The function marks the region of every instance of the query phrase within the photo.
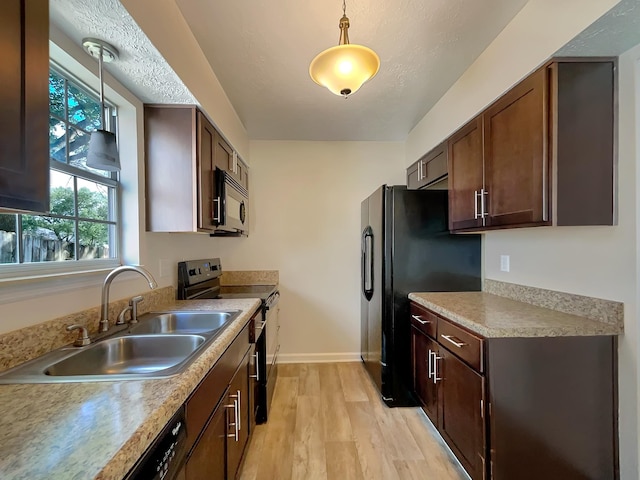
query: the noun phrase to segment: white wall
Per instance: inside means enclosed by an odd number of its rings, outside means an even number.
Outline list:
[[[485,278],[620,301],[625,303],[625,335],[620,338],[619,349],[620,462],[622,479],[638,479],[638,310],[637,293],[639,272],[636,242],[640,211],[635,193],[639,185],[637,167],[637,110],[635,92],[640,91],[635,73],[637,59],[640,54],[639,46],[621,57],[619,67],[619,223],[616,227],[537,228],[496,231],[484,234],[483,245]],[[410,133],[406,146],[407,166],[463,124],[540,64],[617,2],[613,1],[563,1],[531,0],[497,38]],[[499,271],[501,254],[510,254],[511,271],[507,273]]]
[[[249,139],[245,129],[189,27],[174,0],[121,0],[122,4],[194,96],[218,129],[238,152],[245,161],[249,164]]]
[[[530,0],[460,78],[425,116],[410,133],[406,142],[407,166],[450,135],[494,100],[551,56],[556,51],[616,4],[619,0]]]
[[[147,234],[150,256],[167,255],[173,262],[186,258],[220,256],[225,270],[275,269],[280,271],[281,306],[281,352],[283,360],[357,359],[359,354],[360,305],[359,301],[360,203],[381,184],[404,184],[404,144],[393,142],[283,142],[253,141],[251,145],[251,231],[248,238],[202,238],[196,235],[172,234]]]

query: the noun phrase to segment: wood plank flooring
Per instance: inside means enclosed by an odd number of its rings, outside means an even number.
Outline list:
[[[385,406],[361,363],[325,363],[321,364],[279,364],[279,373],[268,423],[256,427],[246,453],[239,480],[462,480],[469,479],[435,435],[435,431],[419,408],[389,408]]]

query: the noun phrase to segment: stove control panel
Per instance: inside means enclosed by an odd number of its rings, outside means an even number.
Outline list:
[[[178,277],[179,285],[186,287],[194,285],[201,282],[219,277],[222,273],[220,260],[218,257],[213,259],[206,259],[186,261],[178,263]]]

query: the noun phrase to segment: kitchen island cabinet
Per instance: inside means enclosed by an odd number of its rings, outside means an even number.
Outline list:
[[[570,480],[618,478],[617,425],[617,350],[616,327],[576,316],[537,307],[480,292],[411,294],[412,336],[425,338],[413,341],[414,386],[418,400],[432,422],[473,479],[524,480],[544,478]],[[426,321],[435,326],[434,338],[430,338],[418,320]]]

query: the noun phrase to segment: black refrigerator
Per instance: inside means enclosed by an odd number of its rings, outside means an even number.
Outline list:
[[[361,203],[361,357],[367,370],[378,388],[385,403],[390,406],[412,406],[417,404],[412,394],[409,293],[429,291],[477,291],[481,289],[481,240],[478,234],[451,235],[448,230],[448,192],[444,190],[409,190],[404,186],[389,186],[383,185]]]

